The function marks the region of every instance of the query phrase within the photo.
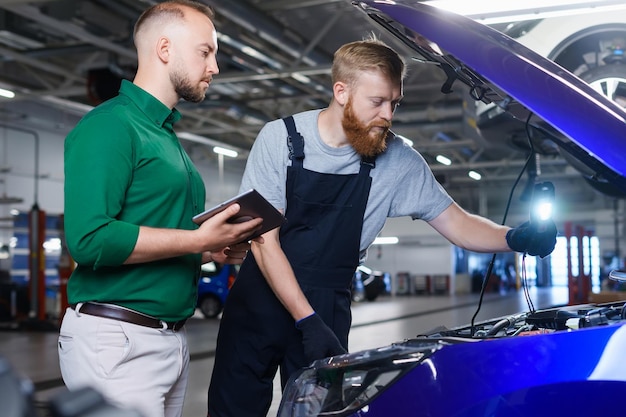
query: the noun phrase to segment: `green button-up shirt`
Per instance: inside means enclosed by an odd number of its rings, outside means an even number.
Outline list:
[[[188,255],[147,263],[123,265],[136,244],[140,225],[159,228],[196,229],[191,217],[204,209],[205,191],[203,181],[173,131],[173,124],[182,117],[176,109],[172,110],[136,85],[124,79],[118,96],[100,105],[85,116],[65,139],[65,231],[69,251],[78,265],[68,282],[68,300],[70,304],[88,301],[108,302],[120,305],[169,321],[179,320],[190,316],[194,313],[201,256]]]

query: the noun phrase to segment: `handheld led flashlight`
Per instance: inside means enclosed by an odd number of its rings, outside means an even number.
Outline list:
[[[531,223],[539,224],[539,228],[552,218],[555,193],[554,185],[550,182],[544,182],[535,184],[533,192],[533,195],[530,213],[530,219]]]

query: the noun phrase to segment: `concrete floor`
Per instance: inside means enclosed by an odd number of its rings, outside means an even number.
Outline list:
[[[353,325],[350,336],[350,351],[356,351],[385,345],[414,336],[439,326],[454,327],[470,323],[478,304],[478,294],[464,294],[455,296],[439,295],[383,296],[372,302],[355,303],[353,307]],[[0,356],[6,359],[18,375],[33,382],[35,391],[34,403],[40,416],[47,415],[46,405],[49,399],[60,394],[64,389],[59,370],[56,345],[58,336],[55,331],[32,331],[5,329],[0,331]],[[206,393],[213,364],[215,343],[220,319],[204,319],[198,314],[186,324],[191,356],[191,367],[189,384],[184,411],[184,417],[206,417]],[[477,321],[527,310],[527,306],[522,292],[513,292],[506,294],[486,294]],[[567,288],[531,288],[531,296],[536,309],[568,304]],[[275,417],[280,401],[280,387],[276,379],[274,391],[275,395],[269,415]]]

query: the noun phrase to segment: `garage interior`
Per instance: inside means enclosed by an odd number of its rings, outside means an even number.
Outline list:
[[[530,166],[513,189],[530,155],[526,135],[488,124],[480,115],[467,87],[457,82],[448,95],[441,92],[446,80],[444,72],[413,59],[413,51],[375,26],[347,0],[204,0],[216,10],[215,26],[218,32],[220,74],[215,77],[202,104],[182,103],[177,107],[184,116],[176,127],[181,141],[207,183],[207,208],[236,194],[249,150],[264,123],[289,114],[326,106],[331,97],[330,68],[333,52],[342,44],[374,34],[402,53],[408,62],[408,75],[404,85],[404,98],[395,115],[392,130],[412,142],[412,146],[422,154],[443,186],[463,208],[501,223],[510,195],[512,199],[506,223],[513,226],[527,219],[529,210],[528,187],[537,181],[550,181],[555,185],[557,209],[554,214],[560,236],[592,235],[597,243],[597,257],[591,291],[600,292],[600,279],[607,266],[623,267],[626,205],[620,191],[609,189],[548,142],[538,138]],[[52,220],[63,214],[63,139],[80,118],[93,107],[116,94],[121,79],[132,79],[137,59],[132,42],[132,28],[141,11],[157,1],[145,0],[8,0],[0,3],[0,88],[15,93],[13,98],[0,97],[0,268],[12,276],[14,256],[29,256],[25,246],[15,246],[15,235],[24,236],[24,217],[36,207]],[[489,257],[457,252],[426,225],[406,219],[391,219],[380,235],[399,237],[396,245],[372,245],[367,266],[390,274],[390,293],[372,302],[358,302],[354,306],[355,328],[351,337],[351,350],[382,345],[442,324],[465,325],[474,313],[477,297],[470,280],[475,269],[483,270]],[[61,390],[54,331],[16,331],[14,320],[9,320],[0,342],[0,356],[6,356],[15,367],[35,384],[35,401],[39,405]],[[218,322],[197,316],[189,328],[193,371],[185,416],[203,414]],[[593,60],[604,53],[603,42],[610,38],[626,48],[626,24],[608,26],[579,39],[550,58],[585,79],[594,68]],[[542,18],[549,6],[527,4],[524,9],[487,12],[467,11],[468,15],[512,36],[523,36],[532,30],[531,20],[514,21],[512,16],[528,12]],[[553,285],[550,261],[532,260],[540,265],[531,290],[542,307],[566,304],[572,300],[565,280]],[[509,314],[525,308],[519,280],[506,289],[489,294],[480,316]],[[444,294],[417,294],[416,283],[422,277],[448,276]],[[38,312],[54,325],[59,313],[59,298],[45,300]],[[551,6],[550,11],[564,16],[549,19],[568,19],[573,5]],[[58,277],[61,252],[59,247],[46,271]],[[215,145],[238,153],[234,158],[213,152]],[[598,6],[617,6],[620,1],[598,1]],[[471,170],[480,174],[480,181],[467,176]],[[448,166],[437,161],[443,155],[452,162]],[[371,338],[372,333],[381,333],[385,338]],[[50,231],[62,231],[51,222]],[[626,70],[619,84],[626,84]],[[27,277],[27,269],[15,273]],[[409,281],[398,281],[408,273]],[[626,10],[612,12],[626,16]]]

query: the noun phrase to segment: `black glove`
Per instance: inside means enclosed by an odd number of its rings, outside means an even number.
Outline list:
[[[506,240],[509,247],[514,251],[527,253],[532,256],[539,256],[543,258],[552,252],[556,244],[557,229],[555,224],[551,219],[538,224],[527,221],[519,226],[508,231],[506,235]]]
[[[341,354],[347,353],[346,349],[342,346],[338,339],[332,330],[328,327],[317,313],[313,314],[296,322],[296,327],[302,332],[303,338],[304,355],[307,362],[310,363],[316,360]]]

